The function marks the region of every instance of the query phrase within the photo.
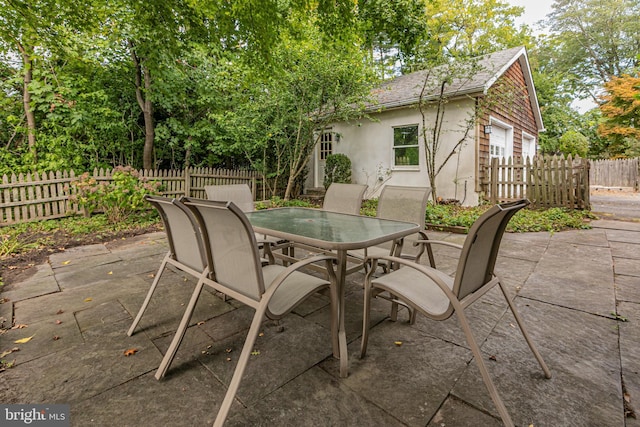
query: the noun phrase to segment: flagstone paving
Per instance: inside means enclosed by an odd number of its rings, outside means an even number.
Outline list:
[[[131,338],[126,334],[168,246],[161,231],[108,244],[90,245],[51,255],[47,263],[32,267],[28,275],[2,287],[0,316],[5,329],[0,336],[0,352],[18,349],[3,358],[14,365],[0,373],[0,403],[65,403],[71,406],[71,422],[73,426],[212,425],[228,384],[253,314],[252,310],[207,290],[201,297],[190,328],[166,377],[158,382],[153,376],[168,345],[196,281],[177,271],[166,272],[144,318]],[[518,426],[640,426],[634,415],[640,404],[640,223],[603,220],[594,222],[593,230],[505,235],[495,271],[503,278],[540,351],[552,371],[553,378],[545,379],[497,288],[467,310],[491,374],[513,420]],[[359,359],[363,274],[357,273],[348,277],[346,324],[349,353],[349,377],[339,378],[339,362],[332,356],[329,331],[330,311],[328,295],[315,295],[278,323],[266,321],[226,425],[365,426],[495,426],[502,425],[455,317],[439,323],[419,317],[413,326],[402,311],[397,322],[389,321],[387,301],[375,301],[367,357]],[[455,272],[456,252],[450,248],[436,248],[436,260],[442,271]],[[432,232],[429,237],[460,242],[464,236]]]

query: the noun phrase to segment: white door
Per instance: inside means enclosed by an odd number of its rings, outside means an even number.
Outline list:
[[[525,160],[528,156],[531,160],[536,154],[536,143],[534,137],[523,133],[522,146],[522,156]]]
[[[507,157],[510,155],[508,152],[507,129],[492,125],[492,131],[490,135],[490,158],[498,157],[500,158]]]
[[[333,132],[330,130],[325,130],[321,136],[319,144],[317,146],[317,166],[314,187],[322,187],[324,184],[324,174],[327,156],[333,153]]]

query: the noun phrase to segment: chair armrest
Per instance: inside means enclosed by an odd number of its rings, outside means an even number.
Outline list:
[[[378,260],[385,260],[391,263],[398,264],[411,268],[418,271],[431,279],[445,294],[453,303],[454,299],[458,305],[459,302],[451,290],[434,271],[438,271],[434,268],[428,267],[403,258],[388,256],[379,256],[377,257],[368,257],[367,260],[372,263],[372,268],[367,274],[365,281],[366,286],[370,285],[372,273],[375,270]]]
[[[461,250],[463,247],[462,245],[450,242],[434,240],[418,240],[413,243],[414,246],[422,245],[426,245],[437,244],[456,248]]]

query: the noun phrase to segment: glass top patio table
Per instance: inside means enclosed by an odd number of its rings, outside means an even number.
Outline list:
[[[416,233],[421,228],[416,224],[405,222],[325,211],[320,209],[300,208],[280,208],[248,212],[246,214],[251,224],[257,232],[326,249],[341,250],[359,249],[375,245]]]
[[[345,378],[348,374],[348,357],[345,324],[345,290],[347,255],[347,250],[361,249],[407,236],[419,231],[420,227],[416,224],[392,220],[325,211],[320,209],[300,208],[280,208],[248,212],[246,216],[256,232],[329,251],[336,250],[337,260],[336,282],[334,290],[338,305],[332,305],[331,327],[334,357],[340,358],[340,375]]]

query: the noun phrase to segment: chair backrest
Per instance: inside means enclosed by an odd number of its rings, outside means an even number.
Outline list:
[[[368,185],[358,184],[332,183],[327,190],[324,198],[322,210],[323,209],[327,211],[359,215],[365,191]]]
[[[250,212],[255,210],[255,207],[250,187],[246,184],[227,184],[223,185],[212,185],[204,187],[208,200],[221,201],[231,201],[244,212]]]
[[[193,213],[201,229],[210,269],[213,273],[212,278],[218,283],[255,301],[260,301],[265,289],[262,273],[261,262],[253,229],[251,225],[241,209],[232,202],[225,202],[188,198],[182,197],[182,201]]]
[[[377,217],[387,219],[409,222],[419,224],[422,230],[425,226],[425,218],[426,208],[431,189],[430,187],[415,187],[386,185],[383,189],[378,200]]]
[[[460,300],[479,289],[485,284],[492,280],[497,256],[502,238],[507,225],[515,213],[529,204],[529,200],[523,199],[513,202],[505,203],[493,206],[478,218],[471,227],[465,240],[457,268],[454,284],[453,291]]]
[[[169,245],[171,256],[173,259],[201,273],[206,265],[206,261],[201,232],[193,215],[190,210],[176,199],[164,197],[146,195],[145,199],[157,209],[163,222]]]

